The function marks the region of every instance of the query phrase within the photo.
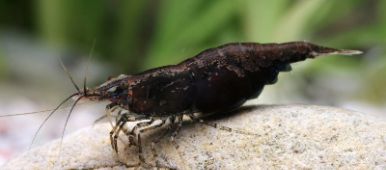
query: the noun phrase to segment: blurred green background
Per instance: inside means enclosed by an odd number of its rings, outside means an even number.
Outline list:
[[[21,95],[42,103],[50,99],[54,99],[51,105],[58,101],[59,94],[68,94],[66,88],[72,88],[67,78],[61,72],[56,59],[61,56],[80,84],[83,75],[86,59],[95,39],[92,63],[94,69],[90,69],[90,86],[94,86],[104,81],[109,75],[128,74],[135,73],[153,67],[177,63],[205,49],[230,42],[250,41],[255,42],[279,42],[304,40],[331,47],[364,50],[364,55],[351,57],[333,56],[296,64],[293,72],[280,75],[277,85],[268,87],[258,103],[304,103],[339,106],[366,111],[385,112],[386,86],[386,1],[376,0],[342,0],[338,1],[326,0],[203,0],[42,0],[27,1],[20,0],[0,0],[0,74],[2,97],[9,99],[9,96]]]
[[[338,48],[363,50],[365,54],[357,56],[329,56],[294,64],[292,72],[280,74],[278,83],[266,87],[257,100],[249,101],[254,104],[307,104],[337,106],[375,115],[386,119],[386,1],[378,0],[191,0],[30,0],[0,0],[0,114],[7,114],[36,111],[54,107],[63,99],[75,90],[60,67],[58,61],[61,57],[78,84],[81,85],[90,52],[95,41],[95,46],[87,75],[89,87],[95,87],[111,76],[136,73],[154,67],[177,63],[206,49],[230,42],[241,42],[248,41],[264,43],[306,40],[321,45]],[[0,165],[20,151],[24,151],[30,144],[32,138],[45,114],[0,118]],[[66,129],[69,132],[91,124],[98,116],[104,114],[105,103],[101,103],[97,106],[79,104]],[[60,136],[63,122],[68,112],[60,110],[42,129],[35,144]]]

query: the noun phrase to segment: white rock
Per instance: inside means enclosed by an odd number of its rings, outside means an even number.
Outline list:
[[[294,105],[290,106],[262,106],[250,107],[240,112],[214,121],[218,124],[253,133],[257,135],[248,135],[216,129],[199,123],[186,122],[173,143],[165,137],[156,146],[157,160],[162,164],[179,169],[279,169],[287,168],[294,169],[386,169],[386,122],[361,113],[336,108],[317,106]],[[58,156],[59,141],[55,141],[25,153],[7,163],[2,169],[77,169],[81,168],[126,169],[118,160],[130,164],[138,163],[136,147],[125,147],[127,139],[123,134],[119,147],[119,157],[112,151],[109,138],[110,125],[105,123],[83,129],[66,137],[61,147],[60,160]],[[150,148],[150,141],[153,137],[144,135],[144,146],[145,157],[149,163],[154,163],[153,155]],[[163,132],[156,130],[154,134]]]

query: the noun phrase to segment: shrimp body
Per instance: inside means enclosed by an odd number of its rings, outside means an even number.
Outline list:
[[[302,42],[291,42],[279,44],[237,43],[227,44],[206,50],[176,65],[172,65],[156,68],[134,75],[127,75],[105,84],[98,89],[102,99],[108,99],[115,103],[121,107],[135,113],[158,116],[166,116],[188,111],[199,112],[206,114],[227,111],[238,107],[248,100],[254,98],[258,97],[265,85],[276,83],[279,72],[292,70],[289,64],[322,55],[335,54],[351,54],[350,51],[340,50],[315,45],[310,43]]]

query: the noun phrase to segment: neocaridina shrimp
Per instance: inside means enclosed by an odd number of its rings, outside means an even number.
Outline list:
[[[320,46],[305,42],[289,42],[287,43],[272,43],[268,44],[250,43],[230,43],[214,48],[207,49],[193,57],[185,60],[178,64],[151,69],[134,75],[121,75],[111,79],[96,88],[89,89],[85,87],[81,90],[77,87],[78,92],[71,95],[63,102],[57,108],[72,97],[76,98],[70,113],[78,101],[85,98],[95,101],[107,100],[111,103],[105,108],[109,111],[118,109],[126,112],[120,113],[110,135],[112,148],[117,152],[117,139],[125,124],[129,122],[139,122],[127,133],[130,143],[137,146],[139,151],[139,159],[141,163],[146,163],[142,153],[141,136],[143,132],[163,126],[167,122],[176,129],[175,134],[182,125],[183,115],[195,120],[201,119],[195,113],[200,113],[200,117],[212,114],[223,114],[240,106],[247,100],[258,97],[265,85],[274,84],[280,71],[291,71],[290,64],[319,56],[336,54],[341,55],[351,55],[360,54],[360,51],[350,50],[342,50]]]

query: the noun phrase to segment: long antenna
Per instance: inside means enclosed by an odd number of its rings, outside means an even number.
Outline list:
[[[6,114],[0,115],[0,118],[5,117],[21,116],[22,115],[31,115],[43,113],[48,112],[55,110],[56,109],[48,109],[44,110],[36,111],[32,112],[20,113],[16,113]],[[63,107],[56,110],[61,110],[69,108],[70,107]],[[81,104],[77,104],[79,105],[83,105],[85,103],[79,103]]]
[[[60,157],[62,149],[61,145],[62,147],[62,145],[65,132],[67,125],[69,121],[71,115],[76,105],[84,96],[79,96],[81,97],[77,98],[71,107],[71,108],[66,118],[64,126],[62,130],[62,134],[60,139],[59,148],[58,156],[57,161],[60,161]],[[56,161],[55,165],[57,163]]]
[[[76,83],[75,82],[69,71],[67,69],[63,63],[62,59],[59,57],[59,61],[62,68],[65,72],[69,78],[79,94],[81,93],[80,90],[80,89]]]
[[[87,76],[88,72],[89,64],[93,55],[92,54],[95,48],[96,41],[96,37],[93,42],[92,47],[90,50],[86,65],[84,79],[83,86],[84,84],[83,88],[84,96],[87,96],[87,84],[86,86],[87,80]]]
[[[33,112],[23,113],[18,113],[10,114],[0,115],[0,117],[10,117],[15,116],[26,115],[35,114],[47,112],[49,111],[53,111],[55,109],[49,109],[45,110],[37,111]],[[60,110],[59,108],[58,110]]]
[[[40,125],[36,132],[35,133],[32,140],[31,145],[30,145],[28,150],[30,150],[32,146],[36,139],[37,135],[40,131],[41,129],[51,116],[65,103],[73,97],[79,94],[77,93],[75,93],[71,95],[65,99],[54,109],[52,111],[43,121]]]

